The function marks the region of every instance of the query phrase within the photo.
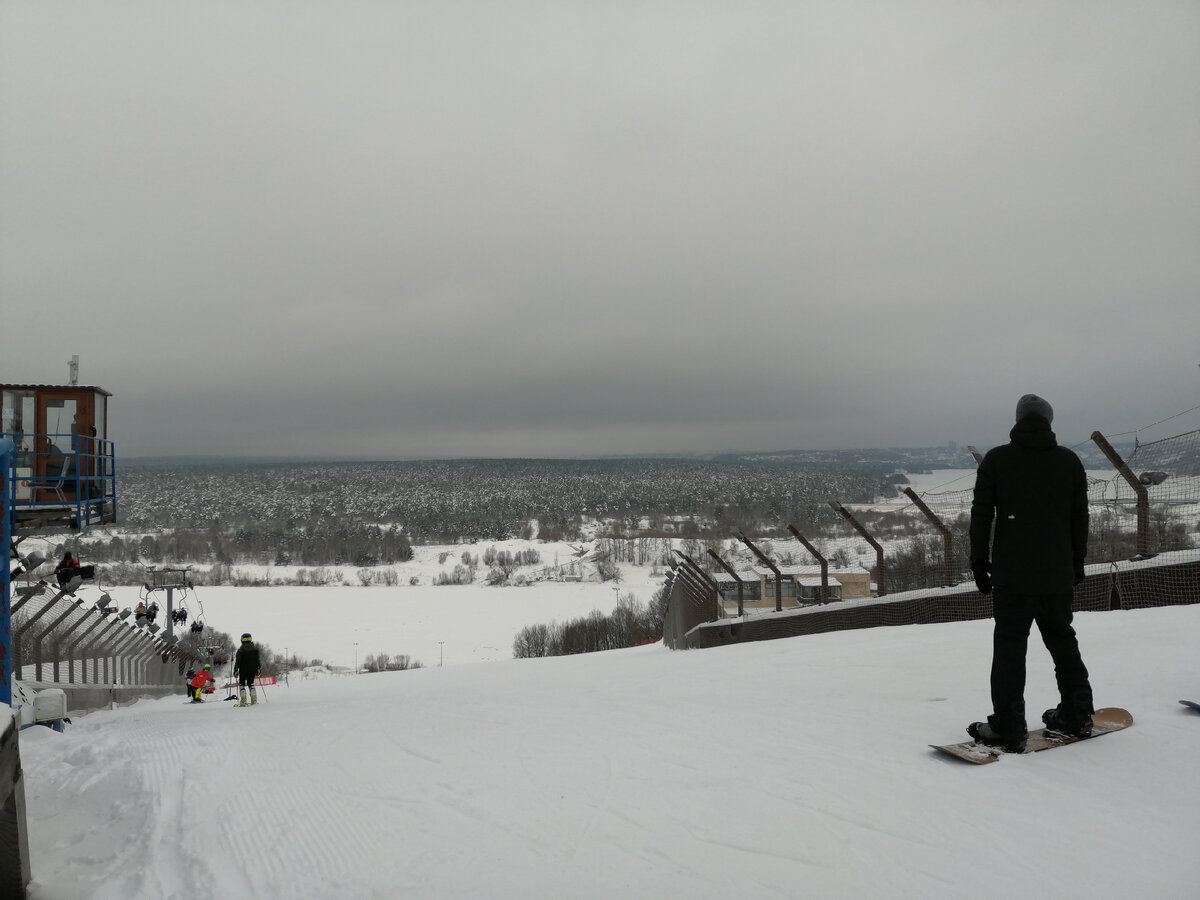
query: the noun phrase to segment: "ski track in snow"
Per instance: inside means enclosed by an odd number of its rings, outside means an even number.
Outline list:
[[[386,849],[384,836],[370,828],[358,805],[349,801],[356,784],[322,738],[322,732],[296,732],[279,724],[269,701],[248,709],[231,706],[227,714],[238,717],[226,754],[228,785],[223,801],[212,810],[214,819],[219,825],[215,849],[239,874],[249,896],[305,895],[314,872],[319,884],[342,886],[347,891],[361,890],[354,873]],[[286,754],[279,754],[280,738],[292,749]]]

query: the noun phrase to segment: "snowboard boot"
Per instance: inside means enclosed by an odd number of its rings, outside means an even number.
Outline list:
[[[1092,693],[1088,686],[1063,695],[1057,708],[1046,710],[1042,718],[1047,730],[1073,737],[1084,737],[1091,733],[1091,716],[1094,711]]]
[[[1026,748],[1027,734],[1024,730],[999,730],[992,724],[993,716],[986,722],[977,722],[970,724],[967,728],[968,734],[979,743],[1011,753],[1024,753]]]
[[[1049,731],[1072,737],[1084,737],[1090,735],[1092,727],[1092,722],[1090,714],[1086,715],[1075,714],[1065,709],[1063,703],[1057,707],[1046,710],[1042,717],[1043,722]]]

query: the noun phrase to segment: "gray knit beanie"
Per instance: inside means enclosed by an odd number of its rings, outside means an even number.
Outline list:
[[[1019,422],[1028,415],[1035,414],[1042,417],[1049,423],[1053,421],[1053,410],[1050,404],[1042,398],[1034,394],[1026,394],[1019,399],[1016,408],[1016,421]]]

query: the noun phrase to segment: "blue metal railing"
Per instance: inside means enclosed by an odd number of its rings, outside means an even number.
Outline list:
[[[10,591],[12,563],[10,557],[11,526],[10,511],[14,486],[11,476],[15,454],[14,442],[6,436],[0,433],[0,537],[3,543],[4,556],[3,569],[0,573],[0,658],[0,705],[6,707],[11,704],[12,692],[12,656]]]
[[[0,433],[0,440],[11,440],[15,448],[4,461],[8,478],[8,512],[13,532],[20,531],[20,524],[27,519],[69,517],[72,527],[79,529],[98,524],[108,524],[116,521],[117,509],[115,462],[115,446],[112,441],[75,434],[25,434]]]

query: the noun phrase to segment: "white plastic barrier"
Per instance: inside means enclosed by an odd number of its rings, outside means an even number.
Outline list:
[[[34,718],[36,723],[43,724],[59,721],[60,727],[56,730],[61,730],[61,722],[67,715],[66,695],[62,689],[48,688],[38,691],[34,699]]]

